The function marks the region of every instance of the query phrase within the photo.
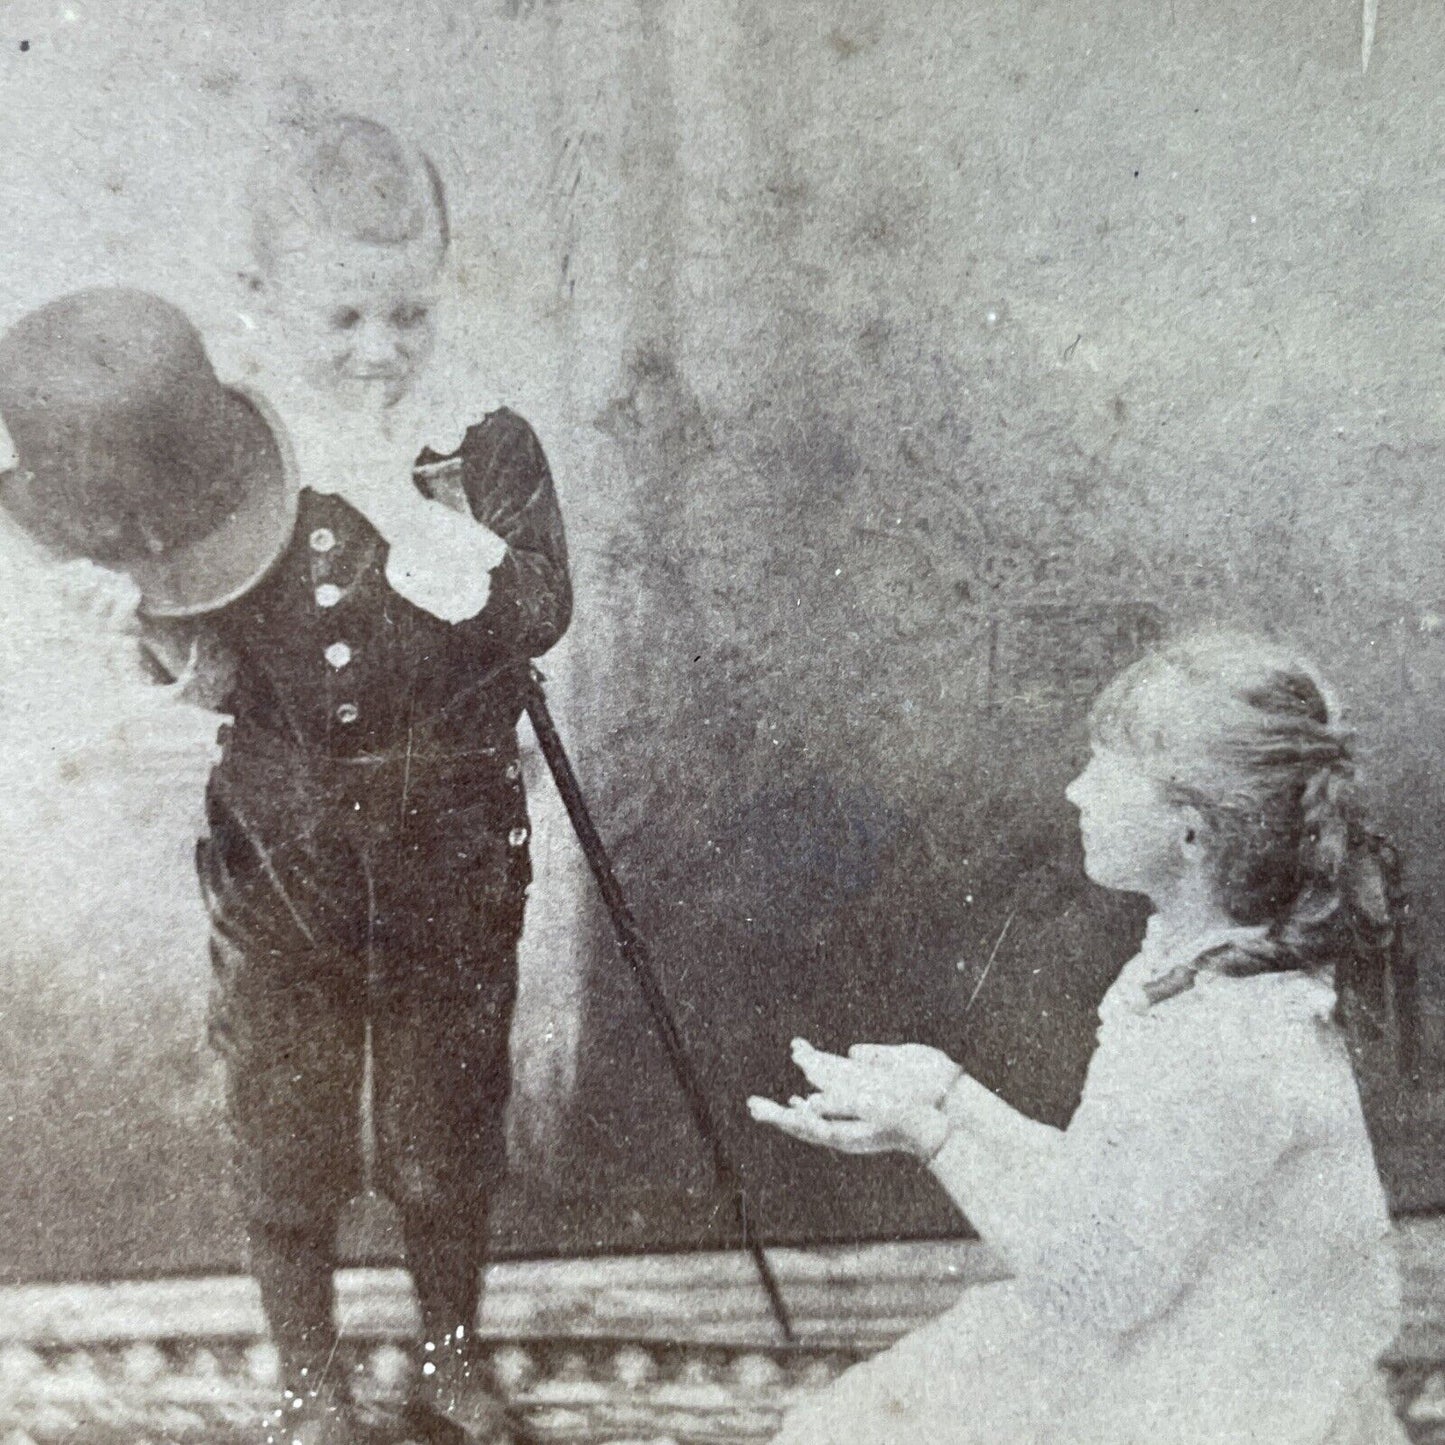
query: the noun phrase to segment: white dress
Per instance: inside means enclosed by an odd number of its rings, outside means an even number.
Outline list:
[[[1203,972],[1188,991],[1150,1006],[1142,986],[1232,936],[1218,934],[1166,949],[1153,926],[1141,952],[1125,968],[1101,1005],[1099,1040],[1076,1115],[1063,1132],[1028,1120],[966,1078],[949,1098],[955,1128],[933,1171],[981,1235],[1013,1268],[1012,1280],[969,1291],[955,1307],[790,1412],[778,1445],[1261,1445],[1402,1445],[1406,1438],[1390,1408],[1375,1364],[1398,1330],[1399,1284],[1385,1205],[1329,983],[1297,972],[1234,978]]]

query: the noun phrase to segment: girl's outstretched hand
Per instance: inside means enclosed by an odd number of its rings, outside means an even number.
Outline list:
[[[947,1138],[948,1122],[937,1105],[948,1084],[935,1088],[941,1073],[933,1059],[927,1070],[888,1067],[873,1061],[824,1053],[797,1039],[793,1046],[793,1060],[818,1091],[806,1098],[795,1096],[786,1107],[756,1096],[748,1101],[753,1119],[771,1124],[799,1140],[854,1154],[905,1152],[929,1159]]]
[[[813,1104],[813,1100],[794,1097],[786,1107],[755,1095],[748,1100],[749,1113],[756,1122],[770,1124],[797,1140],[851,1154],[872,1154],[893,1152],[906,1146],[876,1125],[854,1117],[829,1117]]]
[[[940,1050],[920,1044],[882,1045],[865,1043],[853,1045],[848,1052],[849,1060],[880,1072],[888,1077],[891,1087],[901,1090],[912,1088],[920,1100],[939,1105],[963,1073],[962,1068]]]

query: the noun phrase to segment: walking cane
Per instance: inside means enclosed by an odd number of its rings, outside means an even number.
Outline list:
[[[649,956],[648,949],[623,894],[547,704],[539,671],[530,669],[524,704],[539,744],[609,914],[619,951],[630,969],[662,1041],[672,1071],[681,1088],[698,1131],[709,1148],[718,1184],[732,1204],[743,1243],[750,1253],[775,1320],[787,1344],[797,1340],[785,1303],[762,1246],[751,1233],[741,1179],[722,1141],[704,1089],[690,1061]]]

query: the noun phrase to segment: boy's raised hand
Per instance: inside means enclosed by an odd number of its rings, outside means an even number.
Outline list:
[[[104,631],[120,633],[133,633],[138,630],[137,611],[140,601],[140,590],[128,576],[84,559],[75,559],[60,565],[55,572],[56,585],[62,606],[71,614]]]

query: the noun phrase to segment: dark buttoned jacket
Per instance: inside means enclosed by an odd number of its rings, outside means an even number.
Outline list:
[[[488,602],[475,618],[455,624],[439,620],[394,592],[385,578],[386,543],[363,514],[340,497],[302,490],[292,542],[260,585],[209,619],[211,637],[229,658],[233,677],[221,708],[234,719],[212,782],[213,802],[262,837],[307,826],[319,811],[352,804],[351,791],[383,792],[394,805],[376,808],[379,827],[423,811],[483,808],[490,798],[505,813],[518,776],[516,728],[529,659],[544,653],[562,636],[570,619],[572,601],[563,528],[548,464],[537,437],[523,418],[503,408],[469,429],[455,457],[422,452],[413,483],[423,489],[458,484],[474,516],[504,540],[507,554],[493,572]]]

